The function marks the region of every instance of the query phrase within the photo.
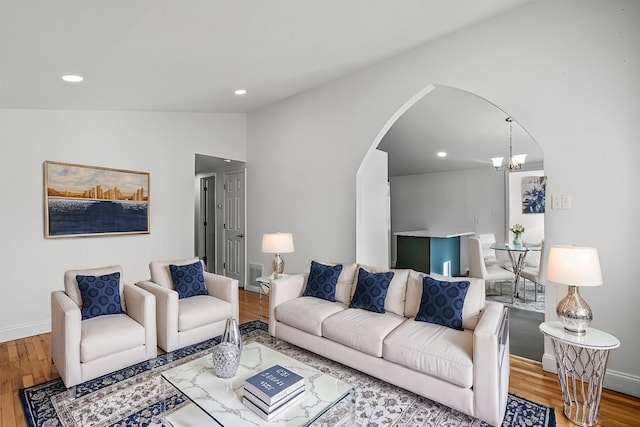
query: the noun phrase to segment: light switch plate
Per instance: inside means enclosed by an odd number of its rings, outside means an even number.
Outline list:
[[[571,195],[563,194],[562,197],[561,201],[562,209],[566,210],[570,210],[572,208],[572,204]]]
[[[551,208],[554,209],[561,209],[561,202],[560,197],[556,195],[552,195],[552,204]]]

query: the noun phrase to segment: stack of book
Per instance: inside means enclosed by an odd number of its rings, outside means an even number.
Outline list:
[[[305,390],[305,385],[303,377],[279,365],[275,365],[245,380],[244,385],[244,392],[243,403],[264,420],[269,421],[292,405],[303,397]]]

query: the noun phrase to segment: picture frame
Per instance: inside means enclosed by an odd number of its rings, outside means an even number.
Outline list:
[[[547,176],[527,176],[521,178],[522,206],[522,214],[540,214],[545,212],[546,198],[546,184]]]
[[[150,234],[149,198],[150,190],[150,174],[145,172],[51,161],[45,161],[43,165],[44,185],[44,233],[46,238],[80,237],[131,234]]]

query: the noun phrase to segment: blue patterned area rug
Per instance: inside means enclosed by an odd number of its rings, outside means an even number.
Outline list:
[[[62,381],[58,379],[20,390],[20,396],[28,426],[56,427],[97,426],[158,426],[163,399],[168,412],[178,413],[193,406],[181,393],[171,387],[161,387],[159,372],[209,353],[219,340],[214,339],[165,354],[155,358],[77,386],[75,399],[71,399]],[[439,404],[284,342],[272,343],[265,322],[255,321],[240,326],[244,342],[259,342],[353,385],[356,390],[356,426],[401,426],[462,426],[487,427],[487,424]],[[555,410],[509,393],[506,416],[502,426],[556,427]],[[332,426],[331,417],[324,417],[327,421],[319,420],[313,424]]]

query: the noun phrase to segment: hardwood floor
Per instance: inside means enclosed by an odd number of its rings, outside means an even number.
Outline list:
[[[0,427],[26,426],[23,412],[18,393],[19,389],[44,382],[58,377],[57,371],[50,361],[50,333],[36,336],[0,343]],[[555,407],[559,427],[574,426],[563,416],[560,386],[556,375],[544,372],[540,363],[513,356],[511,360],[510,392],[517,395],[542,404]],[[600,412],[600,426],[613,427],[623,427],[640,426],[640,399],[604,389],[602,396]],[[240,291],[240,324],[259,318],[258,294],[250,292]],[[268,300],[265,296],[263,300],[263,315],[267,313]]]

